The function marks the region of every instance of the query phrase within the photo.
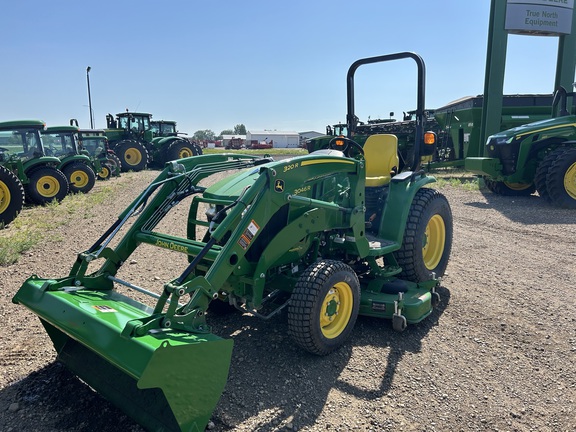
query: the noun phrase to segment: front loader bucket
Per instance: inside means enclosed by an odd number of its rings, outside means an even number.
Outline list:
[[[133,324],[151,316],[151,309],[115,291],[100,291],[79,289],[71,284],[57,290],[48,290],[55,283],[61,286],[64,280],[46,280],[32,276],[23,285],[13,298],[13,302],[22,304],[38,315],[54,344],[59,358],[71,371],[147,429],[153,431],[204,431],[226,383],[231,358],[233,342],[208,333],[196,334],[169,329],[151,330],[143,336],[132,336],[130,330]]]

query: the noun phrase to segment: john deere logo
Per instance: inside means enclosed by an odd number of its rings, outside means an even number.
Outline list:
[[[283,192],[284,190],[284,181],[279,179],[275,181],[274,190],[277,192]]]

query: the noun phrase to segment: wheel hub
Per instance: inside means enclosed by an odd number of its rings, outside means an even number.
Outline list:
[[[75,187],[80,188],[84,187],[88,184],[89,180],[87,175],[84,171],[78,170],[77,170],[72,173],[70,177],[70,181]]]
[[[0,181],[0,213],[3,213],[8,207],[11,201],[11,196],[10,191],[8,187],[4,182]]]
[[[56,178],[49,176],[44,176],[39,179],[37,183],[38,187],[37,189],[40,195],[44,197],[49,198],[53,197],[57,195],[60,189],[60,185]]]
[[[437,267],[442,257],[445,245],[446,235],[446,229],[444,221],[440,215],[436,214],[430,220],[427,225],[425,230],[422,251],[424,263],[427,269],[431,270]]]
[[[565,174],[564,179],[564,187],[567,193],[572,199],[576,199],[576,163],[573,163],[568,169]]]
[[[134,148],[130,148],[125,151],[125,152],[124,156],[127,163],[134,166],[139,164],[142,160],[142,155],[140,151]]]
[[[182,148],[178,154],[178,155],[180,159],[185,158],[192,157],[193,155],[193,154],[190,149],[186,148]]]
[[[332,338],[336,337],[343,332],[351,316],[353,300],[352,293],[350,286],[344,282],[340,282],[332,287],[328,292],[324,299],[321,310],[320,320],[320,324],[323,335],[328,338]]]

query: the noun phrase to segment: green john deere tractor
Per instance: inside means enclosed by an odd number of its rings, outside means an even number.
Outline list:
[[[103,130],[87,129],[79,129],[79,143],[80,151],[87,154],[91,159],[99,180],[106,180],[113,176],[116,177],[120,176],[122,164],[120,160],[116,155],[109,147],[108,141]]]
[[[169,162],[159,175],[88,250],[79,254],[68,276],[60,278],[30,277],[12,299],[39,316],[58,352],[58,358],[78,376],[150,430],[177,431],[202,431],[205,427],[225,385],[232,354],[233,341],[211,333],[209,319],[217,319],[217,309],[232,308],[266,319],[287,309],[288,334],[301,349],[319,355],[327,355],[349,341],[358,314],[389,319],[398,332],[427,318],[440,300],[438,288],[449,259],[453,231],[451,209],[444,195],[425,186],[435,181],[416,164],[404,172],[398,172],[397,141],[393,135],[373,135],[362,148],[351,139],[336,137],[316,152],[280,161],[233,153],[196,156]],[[139,244],[159,252],[159,262],[170,253],[186,255],[179,275],[160,286],[142,287],[121,278],[119,273]],[[409,58],[418,66],[418,117],[423,119],[425,67],[421,57],[412,53],[400,53],[358,60],[348,70],[348,108],[353,114],[353,87],[355,70],[362,65]],[[421,122],[416,131],[417,157],[434,152],[434,134],[425,134]],[[188,214],[180,225],[164,218],[183,201],[189,204]],[[215,174],[222,178],[216,182],[206,180]],[[119,241],[113,239],[119,231],[125,234]]]
[[[485,146],[485,157],[466,157],[465,164],[466,169],[482,176],[488,189],[499,195],[515,196],[530,195],[537,189],[539,195],[555,206],[576,209],[576,118],[574,106],[569,111],[567,103],[568,96],[574,98],[574,93],[569,93],[563,88],[559,88],[555,93],[553,101],[553,118],[530,123],[500,132],[489,137]]]
[[[111,148],[121,160],[122,170],[126,171],[130,170],[139,171],[146,168],[149,164],[160,168],[168,161],[197,155],[202,153],[200,147],[182,137],[175,135],[155,137],[151,124],[151,114],[131,112],[127,112],[116,114],[115,118],[110,114],[106,115],[107,125],[105,132]]]
[[[154,137],[160,137],[177,136],[178,133],[175,121],[159,120],[151,120],[151,127]]]
[[[70,125],[71,126],[55,126],[46,128],[42,133],[45,152],[49,155],[58,157],[61,161],[57,168],[62,171],[66,177],[69,184],[69,193],[87,193],[94,187],[96,179],[96,175],[92,167],[92,162],[89,156],[81,153],[78,147],[78,127]]]
[[[37,120],[22,120],[18,121],[0,122],[0,164],[16,175],[24,187],[26,200],[35,204],[42,205],[54,201],[60,201],[67,195],[69,186],[66,177],[58,168],[60,161],[57,157],[47,155],[44,149],[41,133],[45,128],[45,123]],[[19,194],[15,194],[14,198],[19,201]]]

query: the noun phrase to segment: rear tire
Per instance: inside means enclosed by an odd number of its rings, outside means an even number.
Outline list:
[[[146,169],[148,161],[148,153],[144,145],[136,141],[121,141],[114,147],[114,151],[121,163],[122,172],[126,172],[131,170],[137,172]]]
[[[546,187],[552,204],[559,207],[572,209],[576,209],[576,148],[566,148],[563,152],[558,155],[549,168],[546,180]]]
[[[450,257],[453,234],[453,220],[451,210],[448,202],[444,195],[433,189],[421,188],[416,194],[412,202],[403,238],[402,247],[395,253],[398,263],[402,269],[399,277],[415,282],[420,282],[432,279],[432,272],[437,277],[443,277]]]
[[[66,177],[69,185],[69,193],[87,193],[95,186],[96,176],[93,170],[87,165],[81,162],[76,162],[68,165],[62,171]]]
[[[165,149],[163,161],[165,163],[169,161],[191,157],[195,156],[199,154],[197,149],[187,140],[182,139],[171,142]]]
[[[119,177],[122,170],[122,164],[120,160],[116,155],[112,153],[108,153],[106,157],[106,159],[105,163],[107,163],[110,167],[112,176]]]
[[[13,172],[2,166],[0,166],[0,227],[3,227],[7,225],[15,219],[22,209],[25,201],[25,194],[23,186],[19,179],[13,174]]]
[[[195,150],[195,155],[202,155],[203,153],[202,148],[194,141],[192,141],[191,144],[192,146]]]
[[[357,275],[349,266],[339,261],[325,260],[316,263],[307,268],[297,281],[288,306],[288,330],[290,335],[299,346],[314,354],[325,355],[342,346],[350,336],[358,315],[360,303],[360,286]]]
[[[65,175],[58,169],[48,166],[42,166],[31,170],[28,174],[29,182],[25,187],[25,191],[26,195],[31,202],[38,205],[44,205],[55,200],[59,202],[65,198],[68,192],[68,183]]]

